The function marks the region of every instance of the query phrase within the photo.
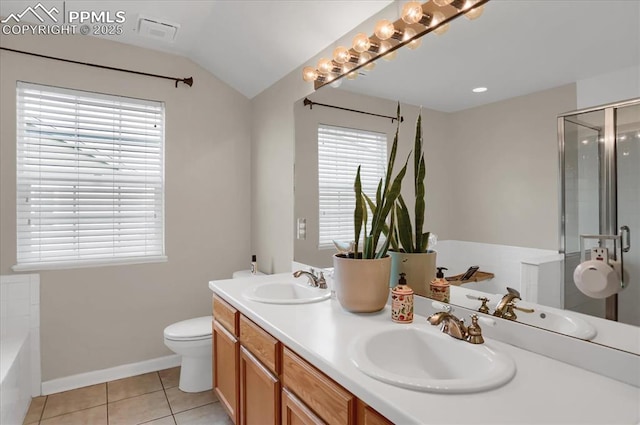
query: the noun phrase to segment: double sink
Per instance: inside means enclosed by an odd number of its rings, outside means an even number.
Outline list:
[[[468,393],[484,391],[502,386],[511,380],[515,374],[516,368],[514,361],[505,354],[495,350],[490,344],[472,344],[452,338],[425,322],[371,331],[358,335],[349,348],[349,356],[354,365],[363,373],[380,381],[399,387],[420,391],[439,393]],[[251,301],[270,304],[304,304],[324,301],[330,298],[330,290],[317,288],[295,281],[258,283],[246,289],[243,293],[243,297]]]

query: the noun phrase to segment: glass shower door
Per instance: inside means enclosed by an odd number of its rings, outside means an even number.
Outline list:
[[[618,296],[618,321],[640,326],[640,308],[639,304],[640,296],[640,220],[640,102],[638,104],[620,107],[615,109],[616,126],[615,124],[616,144],[617,179],[617,217],[618,227],[625,225],[629,227],[630,248],[628,252],[623,253],[626,287]],[[626,240],[622,242],[626,244]]]
[[[565,253],[564,297],[563,304],[566,309],[635,325],[640,325],[640,310],[638,303],[640,296],[640,239],[638,235],[640,228],[640,99],[597,109],[596,108],[559,117],[562,185],[561,251]],[[581,260],[581,254],[588,260],[591,248],[602,246],[619,257],[621,248],[630,244],[630,249],[623,253],[623,278],[625,286],[621,292],[606,299],[590,298],[578,290],[573,281],[573,272]],[[624,232],[622,240],[606,239],[583,239],[582,247],[585,252],[581,253],[580,235],[619,235],[621,226],[627,226],[631,232]]]
[[[601,169],[603,162],[601,145],[604,140],[605,124],[605,110],[592,111],[564,117],[562,122],[564,141],[563,152],[564,218],[563,246],[565,255],[564,296],[564,308],[599,317],[605,317],[605,301],[593,299],[580,292],[573,282],[573,272],[581,261],[580,242],[580,234],[600,234],[600,227]],[[598,245],[595,240],[586,240],[584,248],[587,250]]]

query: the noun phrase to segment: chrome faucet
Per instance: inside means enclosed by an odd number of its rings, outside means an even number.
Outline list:
[[[528,313],[532,313],[535,311],[531,309],[519,307],[515,305],[516,301],[521,300],[520,293],[516,290],[507,286],[507,294],[504,295],[501,300],[496,307],[493,316],[500,317],[509,320],[515,320],[517,317],[514,310],[517,310]]]
[[[319,275],[316,275],[314,270],[311,268],[309,272],[302,270],[300,270],[293,272],[293,277],[298,278],[303,275],[307,275],[309,285],[313,287],[317,287],[321,289],[327,289],[326,281],[324,275],[322,271],[319,272]]]
[[[471,316],[472,324],[468,327],[464,325],[464,319],[460,319],[448,312],[444,311],[433,314],[427,318],[431,325],[441,325],[441,331],[457,339],[464,340],[473,344],[482,344],[484,341],[480,327],[478,324],[478,316],[474,314]]]

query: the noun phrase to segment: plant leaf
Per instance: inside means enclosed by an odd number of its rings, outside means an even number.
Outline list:
[[[415,252],[422,252],[421,247],[423,242],[422,238],[425,212],[425,186],[424,181],[426,172],[425,165],[424,154],[421,155],[418,167],[418,172],[416,177],[415,188]]]
[[[428,248],[428,244],[429,240],[430,232],[427,232],[422,235],[422,243],[420,252],[427,252]]]
[[[383,224],[385,220],[383,219],[389,216],[391,208],[393,208],[400,193],[402,180],[406,173],[409,157],[409,155],[403,167],[394,180],[389,190],[387,191],[387,195],[382,206],[378,206],[372,227],[371,234],[374,238],[374,246],[377,245],[378,240],[381,233]]]
[[[398,198],[396,207],[397,217],[397,223],[396,225],[401,246],[407,254],[414,252],[413,245],[412,228],[408,209],[401,195]]]
[[[386,254],[389,248],[390,243],[392,238],[388,235],[382,247],[378,253],[376,254],[375,258],[383,258]],[[392,210],[389,227],[392,229],[395,227],[395,215]]]
[[[354,223],[355,239],[355,246],[354,248],[355,256],[357,259],[358,253],[360,236],[362,228],[363,220],[363,208],[362,191],[360,173],[361,168],[362,167],[358,166],[354,185],[355,197]]]

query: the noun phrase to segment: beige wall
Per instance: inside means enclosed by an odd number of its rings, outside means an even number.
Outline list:
[[[564,86],[453,113],[446,113],[423,109],[423,132],[427,171],[427,197],[425,229],[436,233],[440,239],[452,239],[546,249],[558,249],[558,197],[557,114],[576,108],[576,84]],[[321,107],[305,108],[299,100],[295,106],[295,218],[307,218],[307,240],[294,240],[295,261],[325,267],[330,267],[333,250],[318,250],[317,150],[317,129],[319,123],[351,127],[387,133],[391,144],[396,127],[388,120]],[[309,96],[313,101],[393,116],[397,104],[393,101],[327,88]],[[403,104],[402,110],[405,120],[400,129],[400,141],[397,161],[403,160],[413,146],[414,130],[418,107]],[[413,204],[413,176],[410,170],[403,181],[403,194],[411,209]]]
[[[163,344],[163,328],[175,321],[211,314],[211,293],[207,286],[208,280],[229,277],[233,270],[247,268],[250,254],[250,101],[196,65],[184,58],[89,37],[78,36],[24,37],[2,36],[2,46],[78,60],[179,77],[193,76],[195,81],[193,88],[181,85],[176,89],[171,81],[138,76],[31,57],[4,51],[0,52],[0,163],[1,167],[0,196],[0,274],[10,274],[16,260],[15,185],[15,90],[16,80],[162,101],[166,104],[165,229],[167,263],[105,267],[41,272],[41,324],[43,381],[172,354]]]
[[[450,148],[448,156],[441,159],[449,164],[448,172],[450,192],[450,201],[446,206],[450,213],[449,219],[452,226],[451,239],[545,249],[558,249],[559,206],[557,114],[576,109],[576,90],[575,83],[486,105],[451,114],[449,118],[448,140]]]

